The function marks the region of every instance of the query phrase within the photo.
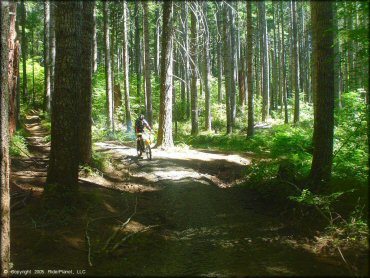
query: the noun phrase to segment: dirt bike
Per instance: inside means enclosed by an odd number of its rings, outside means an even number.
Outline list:
[[[137,133],[137,137],[138,142],[137,142],[139,146],[138,151],[138,157],[141,157],[142,153],[144,153],[145,151],[146,156],[150,161],[152,158],[151,144],[153,143],[154,139],[154,135],[150,133],[147,133],[143,132],[141,133]]]

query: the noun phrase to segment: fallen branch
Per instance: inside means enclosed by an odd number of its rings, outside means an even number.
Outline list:
[[[337,249],[339,252],[341,256],[341,257],[345,264],[347,268],[351,275],[351,276],[355,276],[352,271],[351,267],[350,266],[344,257],[339,247],[337,247]]]
[[[116,237],[117,233],[125,227],[130,221],[132,217],[136,214],[137,206],[137,198],[136,196],[136,201],[134,209],[134,211],[127,220],[123,223],[121,225],[112,235],[113,236],[109,237],[104,246],[102,250],[103,251],[105,251],[112,240]]]
[[[15,142],[11,143],[23,153],[31,160],[38,165],[43,166],[45,165],[42,165],[37,161],[33,158],[27,153],[20,148]]]
[[[93,266],[93,265],[91,261],[91,249],[90,238],[88,234],[88,229],[90,222],[90,220],[88,220],[86,225],[85,236],[87,241],[88,249],[88,262],[90,267]]]
[[[111,252],[113,252],[124,242],[128,239],[134,235],[138,233],[144,232],[152,228],[160,226],[161,225],[152,225],[148,226],[143,229],[132,233],[126,236],[118,242],[115,244],[111,250]]]
[[[316,210],[317,210],[331,225],[333,221],[327,217],[324,213],[318,206],[314,204],[315,205],[313,205]],[[301,189],[297,188],[299,187],[293,183],[292,183],[288,181],[284,180],[284,182],[285,182],[293,186],[294,186],[298,193],[302,193]]]

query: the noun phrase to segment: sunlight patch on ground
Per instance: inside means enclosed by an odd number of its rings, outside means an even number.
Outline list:
[[[250,164],[250,159],[234,154],[208,153],[208,152],[193,150],[188,150],[174,147],[174,148],[166,150],[154,149],[152,150],[153,158],[154,159],[158,158],[171,159],[192,160],[209,161],[225,160],[225,161],[241,165],[246,165]],[[114,152],[117,153],[123,154],[127,156],[137,156],[136,149],[124,146],[108,143],[99,142],[94,144],[103,149],[114,149]]]
[[[114,189],[127,192],[133,192],[131,193],[138,192],[150,192],[159,190],[159,188],[148,185],[139,184],[135,183],[127,182],[111,182],[99,176],[91,176],[87,178],[80,178],[80,180],[90,182],[106,188]]]

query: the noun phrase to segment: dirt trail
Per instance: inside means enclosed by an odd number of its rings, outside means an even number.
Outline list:
[[[18,269],[32,266],[87,269],[87,274],[106,276],[211,276],[332,275],[348,275],[348,271],[338,257],[321,257],[314,254],[305,247],[304,240],[286,229],[274,212],[264,211],[263,206],[249,191],[238,185],[244,169],[250,162],[249,158],[237,155],[176,149],[169,151],[153,149],[153,160],[138,159],[134,148],[113,142],[101,142],[95,144],[96,151],[103,153],[110,153],[113,166],[101,175],[81,176],[83,190],[94,190],[103,198],[105,210],[113,215],[127,211],[124,217],[115,217],[115,222],[103,221],[101,226],[93,226],[90,235],[95,250],[117,230],[117,221],[121,224],[132,214],[131,219],[121,232],[123,236],[131,235],[112,255],[96,254],[92,256],[94,266],[88,267],[86,258],[87,250],[84,227],[80,224],[72,234],[73,227],[68,231],[64,231],[62,237],[46,243],[53,247],[46,252],[38,245],[27,243],[21,229],[16,225],[14,234],[19,237],[13,248],[13,260]],[[35,160],[41,161],[39,166],[34,165],[26,172],[29,162],[18,159],[15,163],[12,176],[17,184],[42,187],[45,181],[45,163],[48,145],[43,143],[41,139],[44,135],[38,124],[38,119],[30,117],[28,121],[28,128],[33,136],[28,140]],[[38,252],[30,262],[27,251]]]

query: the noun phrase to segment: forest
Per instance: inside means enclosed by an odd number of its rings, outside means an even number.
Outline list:
[[[184,276],[368,276],[368,267],[368,189],[370,177],[369,1],[155,1],[99,0],[53,1],[1,0],[1,85],[0,114],[1,276]]]

